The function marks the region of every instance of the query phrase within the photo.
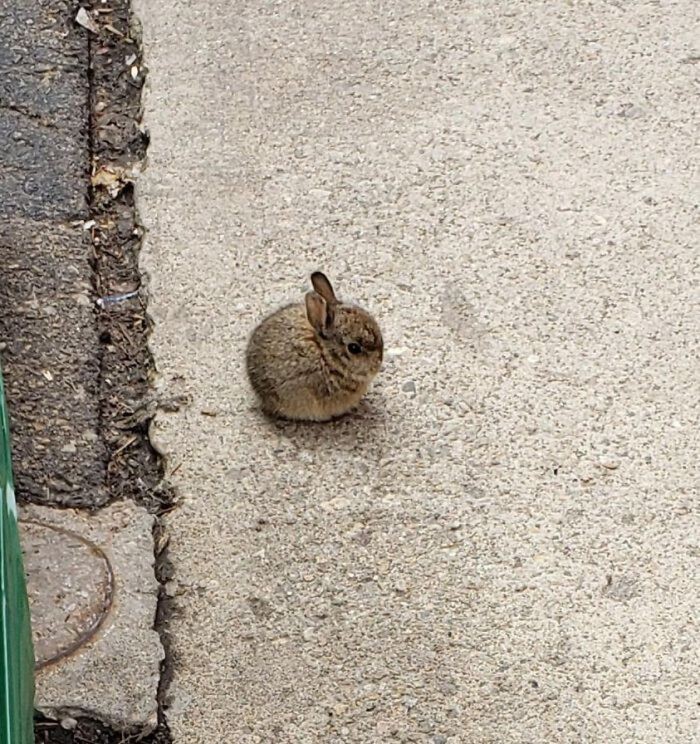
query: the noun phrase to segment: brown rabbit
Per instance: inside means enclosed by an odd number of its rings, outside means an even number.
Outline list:
[[[286,305],[263,320],[252,333],[246,352],[247,371],[251,384],[261,401],[263,410],[269,414],[295,420],[325,421],[345,413],[357,405],[380,368],[383,354],[383,343],[380,328],[371,315],[361,308],[340,302],[336,297],[330,282],[322,272],[315,272],[310,276],[314,291],[307,292],[304,303]]]

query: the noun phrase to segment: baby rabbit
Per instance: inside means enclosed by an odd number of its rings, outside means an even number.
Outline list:
[[[383,354],[383,342],[380,328],[371,315],[363,309],[338,301],[328,278],[322,272],[315,272],[310,276],[314,291],[306,293],[305,302],[284,306],[263,320],[254,330],[248,344],[246,355],[247,373],[253,388],[261,401],[263,411],[271,415],[294,420],[325,421],[343,414],[357,405],[380,368]]]

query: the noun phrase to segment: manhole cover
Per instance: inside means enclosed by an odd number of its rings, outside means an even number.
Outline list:
[[[98,547],[72,532],[33,521],[22,521],[20,525],[30,607],[37,669],[72,653],[90,638],[99,628],[111,605],[113,580],[111,568],[105,555]]]

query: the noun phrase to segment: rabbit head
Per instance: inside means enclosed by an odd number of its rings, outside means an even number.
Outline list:
[[[359,307],[342,303],[336,297],[331,284],[327,277],[321,272],[315,272],[310,276],[315,291],[306,293],[305,302],[308,321],[314,330],[321,350],[335,366],[340,366],[344,372],[356,378],[369,380],[375,376],[381,367],[383,355],[383,338],[378,324],[368,312]]]

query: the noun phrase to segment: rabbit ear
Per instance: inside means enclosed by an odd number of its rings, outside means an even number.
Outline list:
[[[311,274],[311,282],[316,292],[330,305],[337,304],[338,302],[331,284],[328,278],[321,271],[317,271]]]
[[[308,320],[311,325],[318,333],[323,334],[332,323],[332,313],[331,309],[323,297],[315,292],[308,292],[305,296],[305,302]]]

